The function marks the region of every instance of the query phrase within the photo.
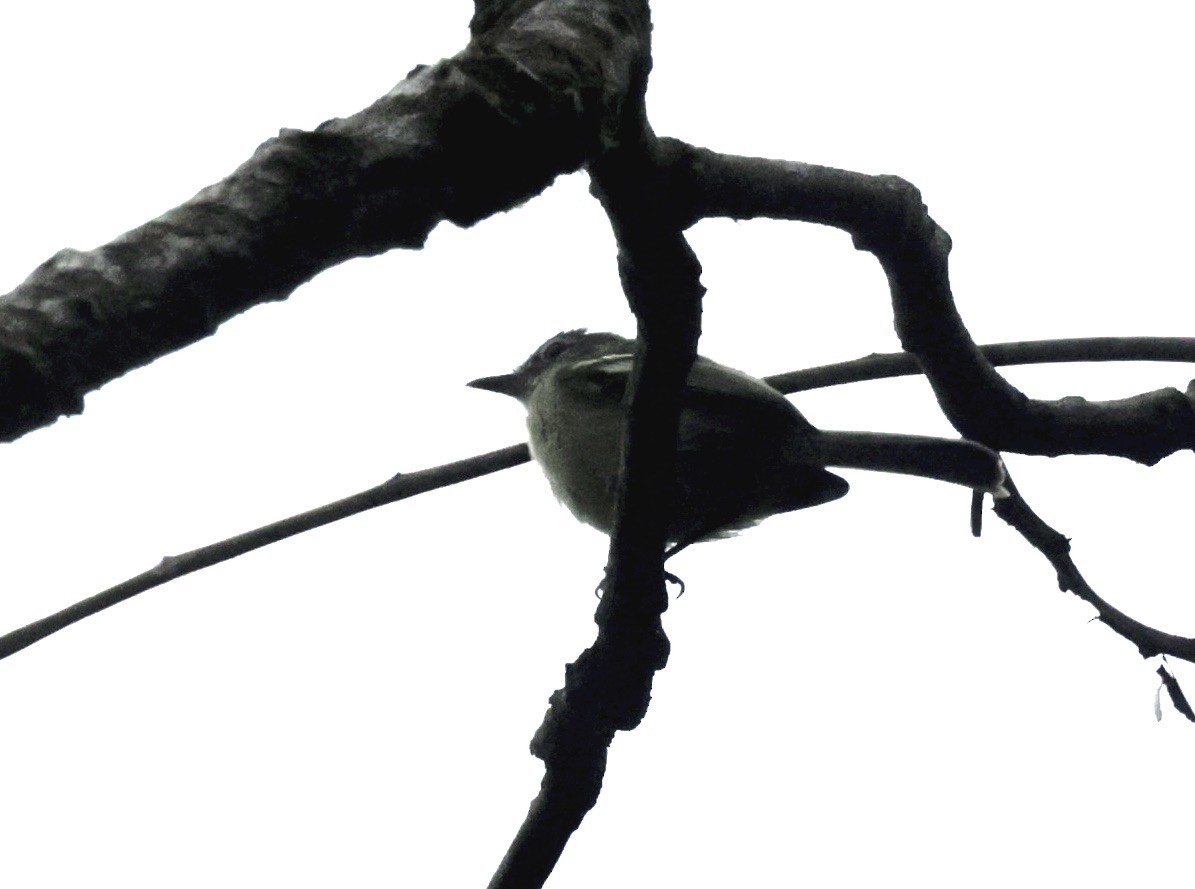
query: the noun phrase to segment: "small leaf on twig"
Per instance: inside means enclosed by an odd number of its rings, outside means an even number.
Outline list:
[[[972,491],[972,495],[970,515],[971,532],[973,536],[977,538],[981,536],[982,530],[982,510],[984,499],[984,492],[977,489]]]
[[[1195,713],[1174,676],[1163,666],[1159,666],[1157,671],[1176,710],[1195,723]],[[1160,714],[1160,705],[1155,705],[1155,713]],[[1161,690],[1159,686],[1159,696]]]

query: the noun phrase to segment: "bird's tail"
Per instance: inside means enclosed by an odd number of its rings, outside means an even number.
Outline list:
[[[861,432],[820,431],[811,443],[818,463],[828,466],[898,473],[934,479],[980,490],[999,496],[1008,495],[1003,485],[1006,476],[1002,462],[997,453],[975,442],[919,436]]]

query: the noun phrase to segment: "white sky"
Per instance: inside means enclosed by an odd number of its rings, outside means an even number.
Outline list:
[[[773,520],[739,539],[693,548],[671,564],[690,590],[665,616],[674,651],[642,728],[615,739],[605,791],[548,885],[976,886],[1143,885],[1188,874],[1194,728],[1171,710],[1154,722],[1155,669],[1056,586],[1049,564],[990,514],[981,541],[969,537],[965,491],[855,473],[846,500]],[[534,468],[525,467],[325,528],[141,596],[0,663],[0,855],[11,887],[481,886],[488,880],[537,788],[542,768],[525,750],[564,667],[588,643],[606,541],[556,506]],[[670,0],[655,3],[657,61],[648,102],[656,131],[722,150],[816,162],[911,179],[955,241],[951,272],[961,311],[980,342],[1086,335],[1195,333],[1191,280],[1190,57],[1183,4],[1139,2],[1131,16],[1102,5],[1012,3],[974,13],[961,4],[780,4],[740,0],[729,13]],[[89,397],[85,413],[5,447],[0,467],[0,629],[11,629],[146,568],[161,558],[356,491],[390,476],[519,441],[523,423],[515,403],[463,387],[474,376],[505,371],[560,328],[630,329],[603,217],[581,177],[568,177],[530,205],[466,231],[437,229],[425,250],[352,263]],[[194,11],[123,1],[24,5],[5,22],[1,293],[61,247],[91,248],[173,206],[231,170],[280,127],[309,127],[364,106],[407,73],[465,45],[469,2],[209,3]],[[703,352],[760,375],[896,348],[882,274],[842,233],[794,225],[710,223],[691,232],[708,285]],[[1090,583],[1133,615],[1175,633],[1195,634],[1186,502],[1195,464],[1186,452],[1149,469],[1105,458],[1008,459],[1029,502],[1068,536]],[[803,395],[796,402],[819,426],[949,434],[922,381],[904,379]],[[1115,397],[1189,381],[1190,367],[1160,365],[1012,370],[1009,377],[1038,397]]]

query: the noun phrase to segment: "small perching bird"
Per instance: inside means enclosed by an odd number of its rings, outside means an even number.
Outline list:
[[[668,525],[669,555],[692,543],[727,536],[776,514],[830,502],[847,494],[848,482],[823,468],[829,466],[901,473],[939,480],[1002,496],[1005,473],[998,454],[970,441],[878,433],[817,430],[783,395],[758,378],[698,356],[685,383],[678,432],[676,479]],[[583,329],[563,332],[549,339],[512,373],[473,380],[467,385],[512,396],[526,406],[531,453],[546,475],[554,493],[578,519],[608,534],[612,533],[626,411],[625,396],[631,373],[635,342],[611,333],[588,333]]]

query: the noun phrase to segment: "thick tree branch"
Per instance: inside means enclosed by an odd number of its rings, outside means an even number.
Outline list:
[[[1093,402],[1074,396],[1055,401],[1033,400],[1001,378],[972,340],[954,305],[946,266],[951,239],[929,216],[916,188],[895,176],[873,176],[799,163],[722,155],[669,139],[664,145],[670,157],[674,197],[689,222],[711,216],[784,218],[830,225],[850,232],[857,248],[874,253],[888,276],[898,336],[925,372],[944,412],[959,432],[996,450],[1045,455],[1098,453],[1126,457],[1150,465],[1177,450],[1195,447],[1195,383],[1184,393],[1171,387],[1120,400]]]
[[[11,440],[62,415],[81,412],[84,394],[136,367],[212,333],[222,322],[258,303],[283,298],[316,273],[353,257],[376,254],[397,247],[418,247],[441,220],[466,225],[535,196],[561,173],[573,171],[612,143],[627,96],[640,87],[643,73],[642,4],[627,0],[546,0],[518,5],[521,15],[495,16],[457,56],[414,71],[381,100],[351,117],[328,121],[312,132],[285,130],[228,177],[175,209],[93,251],[64,250],[36,269],[23,284],[0,301],[0,441]],[[487,4],[497,14],[511,5]]]
[[[622,109],[623,117],[610,149],[589,164],[594,191],[607,211],[619,245],[619,267],[624,289],[638,320],[640,345],[629,389],[630,404],[616,519],[602,599],[595,617],[599,629],[596,641],[566,668],[566,682],[550,697],[550,707],[530,746],[534,755],[544,761],[545,771],[539,794],[490,883],[491,889],[539,886],[546,880],[570,837],[597,800],[604,778],[608,748],[616,732],[636,728],[647,710],[653,676],[667,661],[669,646],[660,618],[667,605],[663,566],[668,501],[674,465],[681,390],[696,351],[700,312],[700,268],[673,221],[659,216],[660,205],[645,198],[659,189],[659,167],[643,103],[650,63],[650,24],[645,6],[635,22],[641,29],[643,55]]]
[[[598,799],[605,771],[607,750],[616,732],[636,728],[648,707],[653,676],[667,661],[669,646],[660,618],[667,605],[663,566],[667,518],[674,468],[681,391],[696,352],[701,303],[700,266],[673,219],[663,214],[664,205],[655,199],[661,185],[654,141],[643,116],[630,118],[627,144],[590,165],[594,191],[607,211],[619,245],[619,268],[624,290],[639,322],[638,349],[630,387],[630,402],[617,514],[601,601],[597,614],[598,639],[566,668],[566,685],[552,695],[549,709],[532,743],[532,752],[544,761],[546,770],[539,794],[490,887],[531,886],[552,867],[571,833]]]

